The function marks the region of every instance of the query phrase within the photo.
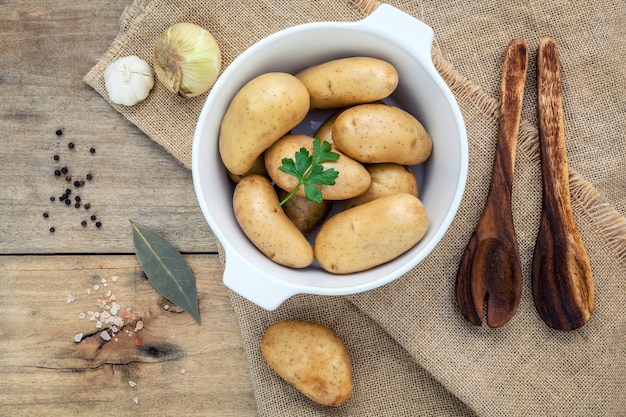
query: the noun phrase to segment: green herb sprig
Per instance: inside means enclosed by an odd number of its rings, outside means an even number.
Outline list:
[[[280,207],[293,196],[301,186],[304,186],[305,194],[308,200],[316,202],[321,202],[323,198],[322,192],[315,185],[334,185],[339,173],[333,168],[325,169],[322,163],[338,160],[340,155],[332,151],[330,143],[326,141],[321,142],[319,139],[313,139],[313,154],[311,155],[307,149],[303,147],[295,153],[295,160],[292,158],[282,158],[282,165],[278,168],[284,172],[298,178],[299,182],[295,187],[279,204]]]

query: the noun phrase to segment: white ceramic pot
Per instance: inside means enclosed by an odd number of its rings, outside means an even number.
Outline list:
[[[366,18],[357,22],[323,22],[300,25],[280,31],[256,43],[234,60],[218,79],[207,98],[198,120],[193,144],[192,167],[194,186],[201,209],[211,229],[222,244],[226,254],[224,281],[225,285],[259,306],[269,310],[275,309],[286,299],[296,294],[304,293],[334,296],[357,293],[381,286],[403,275],[425,258],[441,240],[455,216],[464,191],[468,165],[468,152],[465,126],[455,98],[434,67],[431,57],[433,32],[431,28],[400,10],[383,4]],[[391,62],[399,72],[399,86],[389,100],[411,113],[420,120],[433,139],[433,152],[428,161],[416,168],[419,185],[419,195],[429,215],[429,228],[423,239],[413,248],[395,260],[366,271],[345,275],[333,275],[314,265],[302,270],[288,268],[272,262],[253,246],[238,226],[232,208],[233,184],[225,171],[218,152],[218,138],[221,120],[233,96],[246,82],[263,73],[274,71],[295,73],[311,65],[346,56],[374,56]],[[312,135],[325,116],[314,112],[294,131]]]

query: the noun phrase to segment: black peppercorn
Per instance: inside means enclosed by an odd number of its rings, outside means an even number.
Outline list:
[[[88,223],[84,220],[83,221],[82,219],[81,224],[84,228],[87,224]]]
[[[68,188],[68,189],[65,190],[65,194],[69,195],[70,193],[71,195],[72,190]]]
[[[81,204],[80,206],[80,203],[77,202],[74,204],[75,208],[78,208],[76,209],[80,208]]]
[[[87,180],[91,180],[93,178],[92,175],[93,174],[87,174],[86,177]]]
[[[55,228],[53,227],[52,227],[48,230],[52,233],[56,232],[55,231]]]
[[[94,221],[98,218],[94,215],[93,215],[90,217],[92,221]]]
[[[65,204],[69,206],[71,204],[71,200],[69,198],[65,200],[64,199]]]
[[[68,195],[66,194],[64,194],[60,196],[59,199],[59,200],[63,201],[67,199],[68,197]]]
[[[49,216],[50,215],[46,212],[44,212],[43,215],[44,218],[48,218]]]
[[[71,141],[69,144],[68,142],[68,148],[70,149],[74,149],[74,145]]]
[[[76,202],[80,202],[81,201],[81,197],[77,195],[76,197],[75,195],[75,200]]]
[[[57,161],[60,159],[59,156],[60,155],[54,155],[53,158],[56,162]]]
[[[59,176],[61,175],[61,171],[59,170],[55,170],[54,172],[55,176]]]
[[[63,167],[62,166],[61,171],[63,174],[67,174],[68,170],[68,168],[67,167]]]
[[[84,206],[85,209],[88,210],[90,209],[90,203],[86,203]]]
[[[74,180],[74,185],[75,187],[79,187],[81,185],[80,181],[76,180],[75,182]]]
[[[94,153],[96,152],[95,147],[94,149],[93,147],[89,149],[89,152],[93,154]]]
[[[70,177],[69,175],[65,177],[66,181],[69,182],[71,181],[71,175]]]
[[[95,223],[96,227],[100,228],[102,224],[101,223],[100,221],[99,221]]]
[[[50,201],[55,201],[55,197],[53,196],[51,196],[50,199]]]

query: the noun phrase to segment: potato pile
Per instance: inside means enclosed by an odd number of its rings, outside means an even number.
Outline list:
[[[409,166],[424,163],[432,152],[432,139],[418,120],[406,111],[381,101],[391,95],[398,85],[398,73],[391,64],[383,60],[367,57],[351,57],[326,62],[306,69],[294,75],[280,72],[262,74],[244,85],[233,99],[222,120],[219,138],[219,153],[231,179],[237,184],[233,196],[234,213],[241,228],[253,244],[270,259],[279,264],[295,268],[306,268],[316,261],[326,271],[337,274],[345,274],[362,271],[381,265],[401,255],[420,241],[428,229],[428,215],[418,196],[417,180]],[[298,178],[280,169],[285,158],[292,158],[303,147],[312,155],[314,138],[330,143],[333,151],[339,155],[338,160],[320,163],[324,169],[332,168],[339,173],[334,185],[317,185],[323,199],[320,203],[307,200],[302,186],[283,206],[278,203],[299,184]],[[292,129],[302,122],[312,109],[338,109],[319,128],[313,136],[292,133]],[[332,216],[333,207],[343,202],[343,210]],[[315,232],[313,247],[306,237]]]

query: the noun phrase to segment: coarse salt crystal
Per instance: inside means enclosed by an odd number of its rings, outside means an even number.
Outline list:
[[[113,276],[112,275],[111,280],[115,282],[116,281],[118,280],[118,276]]]
[[[181,368],[181,370],[180,370],[182,374],[185,374],[186,370],[185,368]]]
[[[144,325],[143,320],[142,322],[141,320],[137,322],[135,328],[135,332],[139,331],[139,330],[143,329]]]
[[[170,306],[167,304],[166,303],[163,307],[163,309],[167,311],[168,309],[169,311]]]
[[[75,301],[75,297],[72,295],[68,295],[67,298],[67,303],[71,303],[71,302]]]
[[[95,284],[93,287],[93,289],[97,291],[100,287],[99,285]]]
[[[101,283],[103,283],[103,284],[107,282],[107,280],[103,278],[101,279]]]
[[[138,397],[134,397],[133,400],[134,403],[137,404],[138,404],[139,400]]]
[[[114,316],[112,322],[117,326],[122,327],[124,324],[124,322],[122,318],[117,316]]]
[[[110,334],[106,331],[102,331],[100,334],[101,338],[105,340],[105,341],[109,341],[111,338]]]
[[[81,341],[83,336],[83,333],[79,333],[74,336],[74,339],[76,343],[77,343]]]
[[[88,288],[86,291],[87,295],[90,295],[91,293],[91,289]]]
[[[96,323],[96,328],[102,328],[102,322],[98,320]]]
[[[136,382],[132,381],[128,381],[129,386],[131,387],[135,387],[137,385]]]
[[[80,312],[78,317],[80,318],[78,319],[85,319],[86,317],[85,313]]]
[[[105,296],[110,297],[112,293],[112,290],[108,290],[105,294]]]

